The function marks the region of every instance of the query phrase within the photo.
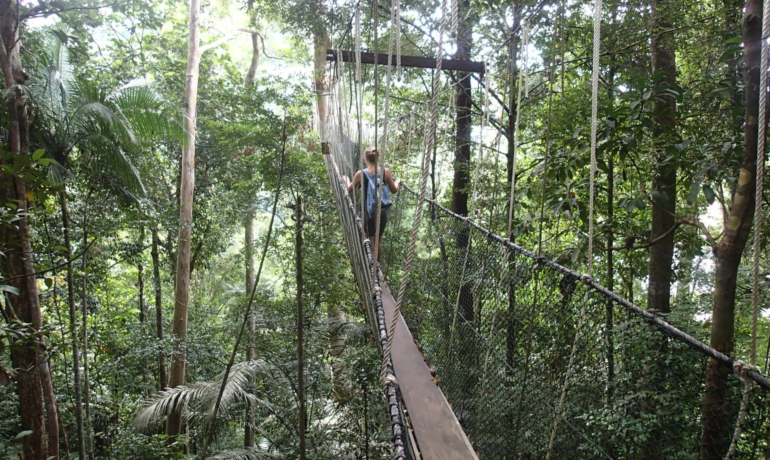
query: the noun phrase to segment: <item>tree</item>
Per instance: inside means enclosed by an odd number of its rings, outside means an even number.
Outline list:
[[[28,207],[27,186],[20,176],[2,173],[3,188],[0,192],[0,204],[7,209],[10,203],[19,203],[12,208],[17,209],[19,218],[14,225],[6,225],[4,229],[5,249],[7,253],[7,268],[13,292],[7,294],[8,305],[7,312],[14,319],[31,325],[32,331],[39,331],[42,326],[42,320],[33,263],[29,224],[25,214]],[[21,67],[18,19],[18,10],[11,0],[3,0],[0,4],[0,67],[7,96],[8,136],[8,152],[12,155],[29,156],[29,122],[25,97],[22,89],[29,77]],[[23,440],[23,458],[31,460],[46,460],[49,453],[43,409],[43,382],[50,383],[50,374],[41,379],[41,373],[46,371],[38,365],[42,358],[39,345],[33,340],[16,340],[12,342],[11,353],[14,367],[17,371],[17,384],[22,428],[30,433]],[[47,414],[51,420],[56,420],[56,413],[52,411]],[[59,451],[56,445],[54,452]]]
[[[172,328],[173,350],[169,385],[172,389],[185,383],[186,361],[186,342],[190,285],[192,228],[195,158],[197,100],[200,61],[201,57],[200,43],[200,0],[190,0],[187,69],[185,75],[185,90],[184,103],[185,119],[184,128],[186,136],[182,150],[180,169],[179,217],[178,230],[176,272],[174,295],[174,310]],[[168,416],[165,433],[170,436],[180,435],[182,428],[182,416],[183,406],[174,406]]]
[[[647,308],[652,311],[665,314],[671,311],[670,296],[673,268],[674,244],[674,233],[672,229],[676,225],[677,165],[678,161],[670,155],[676,136],[676,42],[671,19],[673,12],[674,2],[667,0],[654,0],[651,4],[652,17],[650,46],[651,46],[653,80],[655,85],[654,90],[657,96],[653,102],[652,113],[652,133],[655,164],[653,173],[651,214],[652,218],[651,241],[661,240],[650,247],[648,297]]]
[[[740,170],[729,208],[729,215],[725,222],[724,234],[714,249],[716,257],[713,303],[709,346],[729,356],[734,349],[736,290],[741,257],[750,234],[753,223],[756,181],[756,168],[758,141],[758,128],[760,65],[762,10],[762,0],[747,0],[743,20],[745,114],[744,139]],[[710,358],[706,374],[703,402],[704,424],[700,455],[701,459],[723,457],[726,453],[732,440],[727,421],[729,407],[725,403],[727,396],[727,382],[731,370]]]

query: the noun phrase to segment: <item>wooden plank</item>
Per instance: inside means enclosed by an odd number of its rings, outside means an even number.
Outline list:
[[[485,71],[484,63],[482,62],[451,59],[442,59],[442,69],[478,73],[483,74]],[[437,60],[433,58],[414,56],[401,56],[402,67],[421,68],[435,69]],[[361,52],[361,64],[375,64],[374,53],[367,53]],[[355,62],[355,55],[353,51],[347,51],[343,50],[340,52],[343,62]],[[327,61],[336,61],[338,56],[338,50],[327,49]],[[384,53],[377,54],[377,63],[380,65],[387,65],[388,59],[388,54]],[[394,55],[392,59],[392,66],[396,64]]]
[[[392,346],[391,357],[401,393],[411,421],[422,460],[479,460],[440,388],[434,383],[428,367],[415,343],[402,316],[398,319]],[[381,282],[381,292],[387,327],[390,328],[395,308],[395,301],[387,285]]]

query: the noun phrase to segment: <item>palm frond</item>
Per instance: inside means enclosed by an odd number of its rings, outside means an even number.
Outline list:
[[[190,401],[197,400],[208,391],[210,391],[210,383],[199,383],[167,389],[152,396],[145,402],[141,410],[134,420],[134,428],[139,431],[146,431],[162,422],[170,411],[176,409],[180,409],[186,406]]]
[[[335,318],[330,318],[327,320],[328,328],[328,335],[332,338],[344,337],[350,340],[358,342],[370,340],[371,330],[365,323],[357,322],[352,322]]]
[[[220,453],[208,458],[211,460],[267,460],[280,458],[279,456],[258,450],[257,448],[238,448]]]
[[[219,394],[224,373],[221,373],[213,380],[165,390],[149,398],[145,403],[134,421],[134,428],[140,431],[145,430],[160,423],[171,409],[183,407],[187,408],[184,415],[185,422],[192,426],[198,426],[210,420]],[[219,410],[216,421],[229,421],[241,416],[243,407],[248,403],[253,407],[263,407],[275,414],[284,410],[254,395],[255,382],[265,382],[278,381],[273,366],[261,360],[255,360],[235,364],[232,368],[223,392]]]

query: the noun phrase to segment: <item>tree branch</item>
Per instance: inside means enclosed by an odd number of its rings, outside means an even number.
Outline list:
[[[80,258],[93,244],[98,238],[94,238],[83,250],[71,259],[64,262],[55,266],[36,272],[19,275],[8,278],[0,279],[0,283],[5,283],[9,281],[30,276],[35,276],[59,269]]]

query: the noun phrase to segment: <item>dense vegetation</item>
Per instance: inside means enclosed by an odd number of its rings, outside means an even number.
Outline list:
[[[5,102],[0,109],[0,291],[0,456],[25,459],[70,458],[389,458],[390,427],[378,382],[380,361],[352,275],[315,128],[314,106],[320,92],[336,87],[325,62],[326,48],[354,49],[353,13],[360,4],[363,50],[387,51],[391,4],[305,0],[129,0],[0,1],[0,58]],[[603,12],[594,252],[588,255],[589,140],[591,104],[592,2],[569,0],[504,2],[459,0],[458,31],[445,37],[445,56],[487,63],[484,77],[445,71],[429,191],[439,202],[501,234],[507,234],[510,203],[513,207],[510,239],[580,271],[593,256],[593,278],[728,355],[747,360],[752,353],[752,251],[754,200],[758,118],[761,0],[606,0]],[[406,69],[390,95],[391,142],[386,164],[407,184],[418,184],[426,102],[431,95],[431,69]],[[438,2],[404,1],[401,5],[402,54],[433,57],[439,27]],[[766,224],[762,236],[756,365],[767,373],[770,347],[770,268]],[[361,73],[366,122],[381,122],[385,93],[384,68],[364,65]],[[713,363],[696,369],[704,381],[729,371]],[[703,447],[701,458],[723,458],[726,445]],[[618,332],[615,348],[639,346],[638,338]],[[386,244],[407,245],[406,223]],[[604,392],[604,381],[585,381],[587,395]],[[701,404],[718,406],[721,402],[707,395]],[[770,432],[762,444],[770,457]],[[508,198],[515,173],[515,196]]]

